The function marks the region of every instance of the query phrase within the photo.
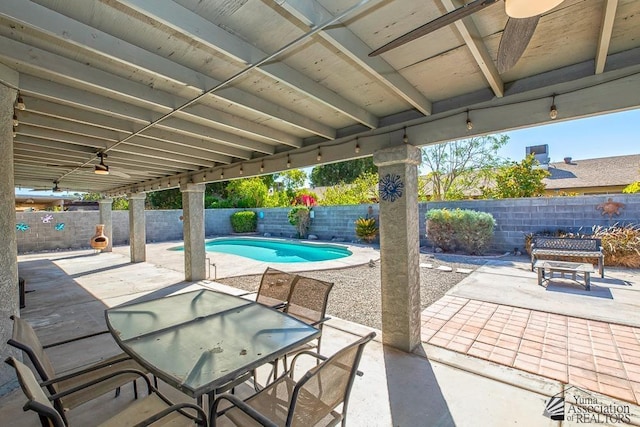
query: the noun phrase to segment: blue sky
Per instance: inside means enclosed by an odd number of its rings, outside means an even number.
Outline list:
[[[519,162],[525,155],[525,147],[533,145],[548,144],[551,162],[561,161],[565,157],[571,157],[576,160],[634,154],[640,154],[640,133],[638,129],[640,122],[640,109],[597,116],[589,118],[555,123],[504,133],[510,137],[509,143],[499,151],[499,155]]]

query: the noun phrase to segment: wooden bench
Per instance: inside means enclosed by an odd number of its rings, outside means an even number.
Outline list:
[[[593,238],[569,238],[553,237],[533,236],[531,246],[531,269],[533,272],[535,261],[541,256],[545,257],[556,256],[574,258],[596,258],[598,261],[598,270],[602,279],[604,276],[604,256],[601,244],[601,239]]]

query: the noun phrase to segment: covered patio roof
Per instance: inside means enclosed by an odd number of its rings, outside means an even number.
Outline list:
[[[18,90],[25,109],[15,109],[14,165],[15,186],[51,187],[116,195],[176,187],[181,184],[219,181],[371,155],[376,151],[409,142],[416,146],[548,122],[550,106],[555,103],[560,121],[640,106],[640,2],[631,0],[566,0],[541,16],[529,45],[516,65],[499,73],[497,63],[500,42],[508,21],[504,1],[488,5],[469,16],[375,57],[370,52],[463,4],[453,0],[416,1],[268,0],[225,0],[204,2],[193,0],[4,0],[0,5],[0,73],[2,83]],[[101,152],[111,174],[93,174]]]

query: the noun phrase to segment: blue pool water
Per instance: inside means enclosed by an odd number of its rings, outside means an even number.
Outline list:
[[[309,262],[332,260],[346,257],[352,254],[349,250],[341,246],[324,244],[310,244],[253,238],[219,238],[207,242],[205,247],[207,252],[217,252],[242,256],[256,260],[266,262],[286,263]]]

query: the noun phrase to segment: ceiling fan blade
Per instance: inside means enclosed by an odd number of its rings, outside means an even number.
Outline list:
[[[468,16],[488,6],[497,2],[497,0],[475,0],[463,6],[445,14],[413,30],[394,40],[371,52],[368,56],[373,57],[386,52],[428,34],[441,28],[449,25],[458,20]]]
[[[497,70],[501,74],[511,69],[518,61],[526,49],[534,33],[541,15],[537,15],[532,17],[520,19],[514,18],[509,18],[503,32],[499,46],[497,60]]]
[[[131,175],[128,174],[119,170],[112,168],[109,169],[109,174],[124,178],[131,178]]]

